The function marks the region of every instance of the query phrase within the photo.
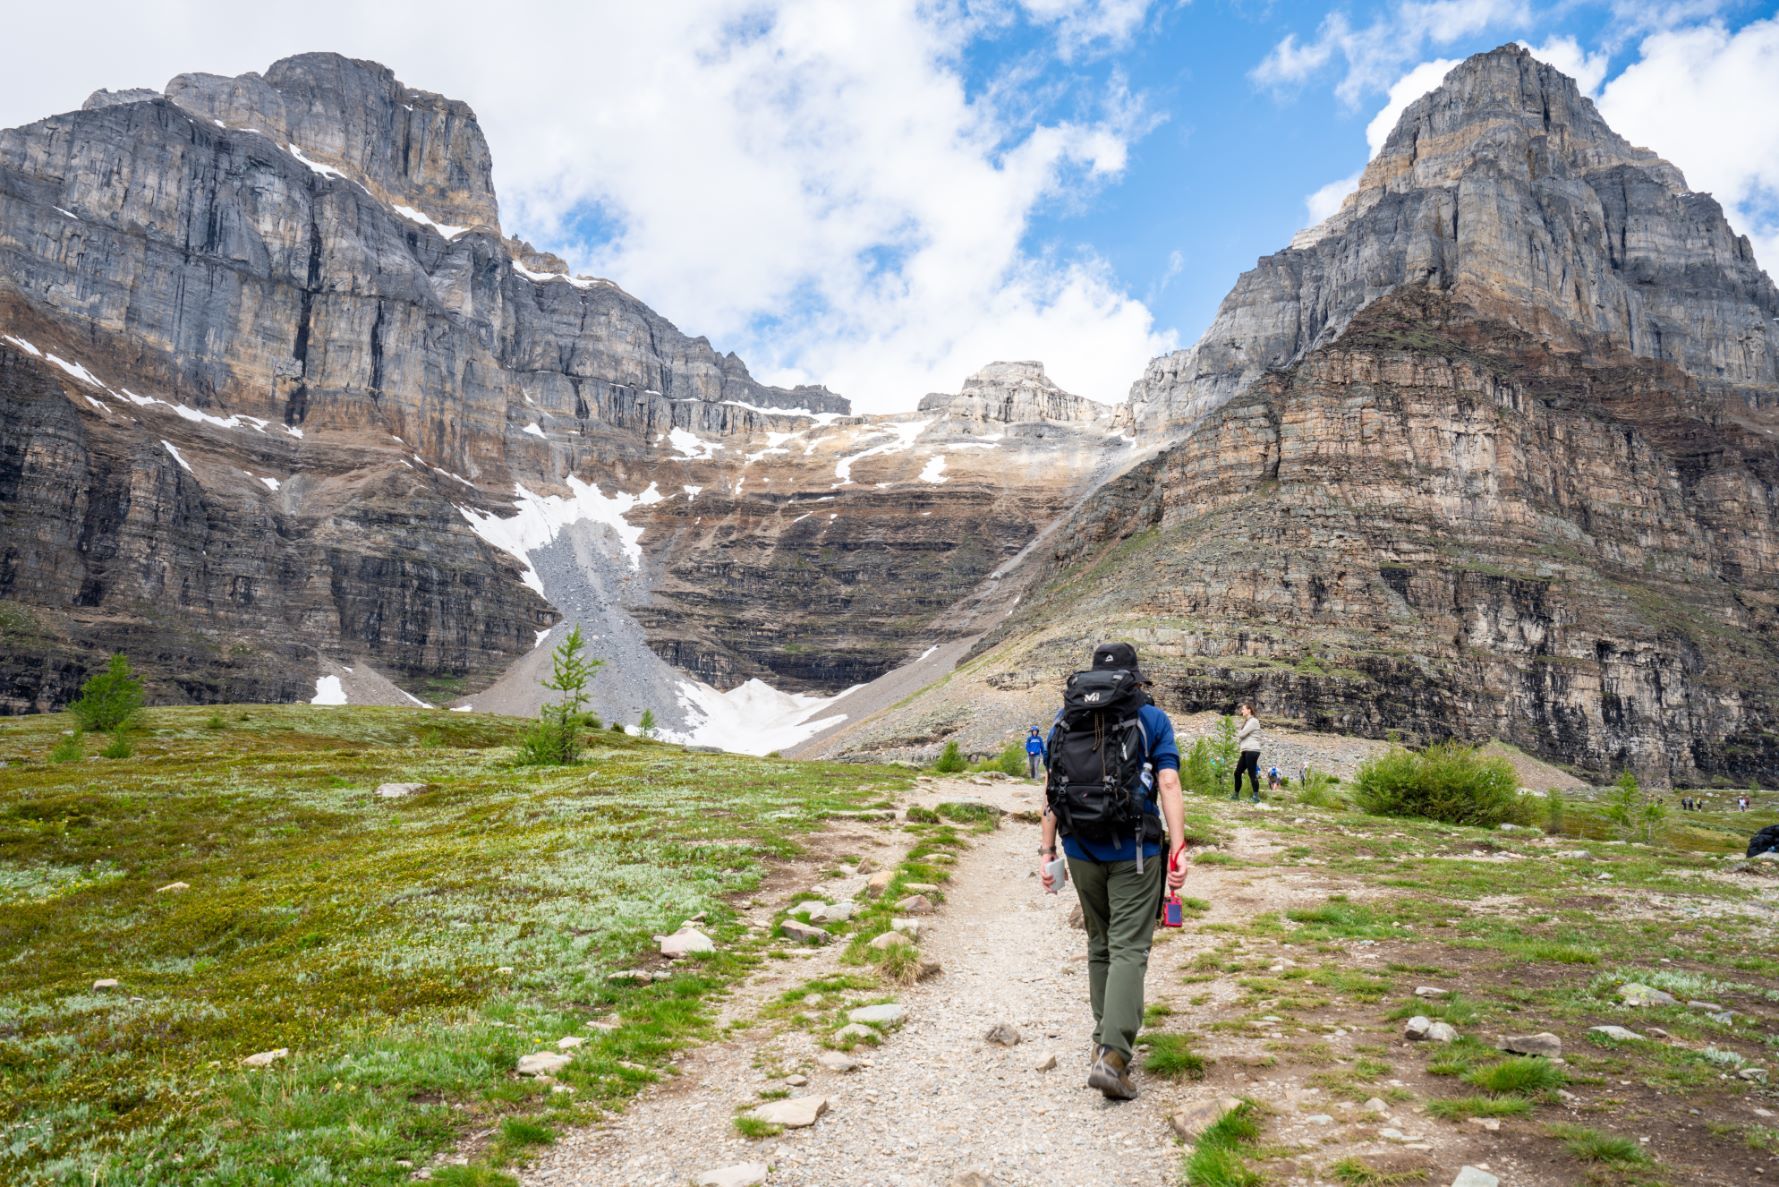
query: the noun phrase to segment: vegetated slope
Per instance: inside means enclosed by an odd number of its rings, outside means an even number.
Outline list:
[[[544,1126],[587,1121],[651,1083],[675,1052],[712,1029],[711,998],[759,960],[759,939],[734,904],[842,813],[910,783],[902,770],[706,755],[605,731],[592,736],[588,761],[570,768],[515,768],[516,721],[426,710],[302,705],[150,709],[128,759],[50,760],[69,717],[43,714],[0,724],[0,1007],[0,1182],[141,1187],[258,1182],[399,1184],[414,1174],[397,1159],[428,1160],[478,1128],[494,1130],[497,1157],[510,1157]],[[513,1075],[516,1061],[567,1036],[584,1040],[560,1078],[574,1095]],[[700,914],[716,952],[668,966],[650,938]],[[663,974],[653,985],[607,978],[638,964]],[[241,1065],[246,1056],[283,1049],[288,1053],[263,1071]],[[392,799],[375,791],[384,782],[420,785]],[[531,1126],[501,1129],[510,1114]]]
[[[726,685],[761,676],[789,688],[835,691],[897,664],[953,603],[1080,493],[1120,434],[1113,412],[1060,393],[1038,371],[986,372],[955,409],[945,397],[915,418],[853,418],[846,400],[818,387],[773,388],[608,281],[570,275],[564,262],[502,233],[486,142],[466,105],[403,85],[384,67],[331,54],[304,54],[238,78],[183,74],[161,92],[96,93],[84,109],[0,133],[0,596],[8,607],[0,669],[0,712],[56,706],[107,649],[142,652],[159,700],[292,699],[314,685],[323,659],[373,665],[427,699],[448,700],[486,685],[537,645],[538,631],[567,616],[612,639],[613,664],[663,696],[647,707],[614,700],[602,710],[680,717],[672,682],[689,674]],[[560,555],[540,568],[531,555],[555,545]]]
[[[1230,708],[1252,698],[1263,713],[1370,736],[1505,738],[1542,757],[1602,775],[1625,766],[1661,780],[1779,779],[1779,382],[1773,378],[1775,291],[1709,196],[1688,193],[1673,167],[1615,137],[1568,80],[1511,46],[1462,63],[1438,90],[1412,105],[1342,213],[1242,278],[1195,359],[1214,346],[1267,362],[1161,390],[1151,378],[1132,392],[1139,417],[1184,426],[1166,452],[1099,491],[1043,547],[1050,582],[1019,605],[956,675],[1015,724],[1032,713],[1024,690],[1053,686],[1102,635],[1135,639],[1170,709]],[[917,735],[933,701],[915,701],[873,729],[878,736]]]
[[[1002,674],[989,682],[1011,692],[1076,665],[1099,635],[1136,640],[1169,708],[1229,710],[1238,698],[1311,727],[1371,736],[1504,738],[1538,755],[1600,774],[1625,766],[1665,779],[1779,779],[1779,585],[1779,456],[1767,435],[1675,370],[1624,357],[1553,355],[1537,341],[1425,291],[1399,293],[1366,309],[1340,339],[1218,409],[1161,458],[1100,495],[1048,550],[1052,577],[985,641],[976,663]]]

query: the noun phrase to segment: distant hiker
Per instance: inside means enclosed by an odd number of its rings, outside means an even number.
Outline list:
[[[1038,726],[1033,725],[1030,730],[1025,742],[1025,751],[1028,757],[1029,770],[1028,777],[1035,780],[1038,776],[1039,769],[1044,760],[1045,752],[1045,743]]]
[[[1269,793],[1275,795],[1279,792],[1280,786],[1280,773],[1276,765],[1269,768],[1268,775]]]
[[[1260,748],[1260,724],[1250,704],[1244,703],[1238,707],[1243,720],[1237,735],[1240,753],[1239,761],[1234,773],[1234,790],[1231,799],[1239,801],[1243,774],[1247,774],[1251,783],[1252,802],[1259,803],[1258,759]]]
[[[1094,1053],[1087,1084],[1112,1100],[1129,1100],[1139,1093],[1130,1076],[1133,1046],[1144,1012],[1144,982],[1153,931],[1164,890],[1177,891],[1187,877],[1179,757],[1170,718],[1153,704],[1133,646],[1117,643],[1096,647],[1090,669],[1070,676],[1049,738],[1046,809],[1042,818],[1039,873],[1044,890],[1052,890],[1053,876],[1046,864],[1056,858],[1056,838],[1061,834],[1069,879],[1074,882],[1087,934],[1090,999],[1094,1021]]]

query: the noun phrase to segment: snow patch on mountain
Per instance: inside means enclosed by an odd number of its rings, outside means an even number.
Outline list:
[[[567,481],[570,495],[538,495],[521,484],[515,484],[517,513],[507,517],[459,505],[457,509],[481,538],[518,559],[523,566],[522,581],[542,596],[545,591],[529,554],[550,544],[564,527],[585,520],[610,527],[632,569],[640,567],[643,527],[630,524],[624,516],[636,507],[657,503],[664,499],[654,482],[638,494],[605,495],[596,484],[588,484],[572,476]]]
[[[782,750],[845,720],[845,714],[821,716],[824,710],[854,689],[829,696],[783,692],[753,678],[725,693],[699,681],[681,680],[676,691],[690,728],[672,739],[690,744],[714,746],[724,750],[759,755]]]

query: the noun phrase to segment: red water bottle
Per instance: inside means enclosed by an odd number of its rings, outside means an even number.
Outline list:
[[[1183,905],[1177,893],[1170,891],[1164,897],[1162,925],[1168,928],[1179,928],[1183,926]],[[1169,870],[1170,874],[1184,853],[1183,849],[1170,860]]]

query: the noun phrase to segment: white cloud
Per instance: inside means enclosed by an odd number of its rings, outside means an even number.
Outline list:
[[[1031,20],[1053,26],[1065,57],[1097,45],[1116,48],[1127,44],[1146,17],[1151,6],[1151,0],[1019,0],[1020,6]]]
[[[1338,211],[1346,197],[1357,189],[1363,172],[1356,172],[1346,177],[1330,182],[1308,195],[1305,200],[1308,227],[1317,225]]]
[[[1344,74],[1334,90],[1343,103],[1354,107],[1366,94],[1383,89],[1430,46],[1443,46],[1492,28],[1529,21],[1531,15],[1524,0],[1398,0],[1367,25],[1357,26],[1340,10],[1324,17],[1313,40],[1305,44],[1291,34],[1280,40],[1250,74],[1261,85],[1279,89],[1305,81],[1339,58],[1344,64]]]
[[[1438,87],[1452,68],[1460,63],[1455,59],[1435,59],[1420,64],[1401,77],[1389,88],[1385,104],[1367,125],[1366,134],[1370,157],[1375,157],[1382,148],[1404,112],[1412,103]]]
[[[1779,109],[1779,17],[1751,23],[1732,33],[1720,23],[1656,33],[1641,42],[1639,59],[1606,84],[1597,103],[1606,120],[1630,141],[1654,150],[1683,170],[1691,188],[1711,193],[1724,205],[1733,225],[1753,239],[1757,257],[1771,274],[1779,270],[1779,124],[1772,114]]]
[[[966,53],[998,27],[981,14],[1008,0],[838,4],[825,0],[682,0],[678,4],[518,3],[501,11],[502,36],[547,29],[531,53],[493,52],[469,31],[487,24],[485,5],[439,0],[418,20],[410,7],[313,0],[304,18],[332,50],[385,62],[408,84],[467,100],[489,134],[506,228],[618,282],[682,326],[741,353],[758,372],[826,381],[865,408],[905,407],[928,388],[947,388],[991,358],[1044,357],[1061,383],[1087,394],[1118,399],[1149,357],[1174,344],[1090,251],[1031,248],[1026,232],[1043,204],[1078,200],[1121,175],[1129,144],[1153,123],[1116,84],[1095,109],[1048,117],[1060,104],[1022,108],[991,79],[965,78]],[[170,21],[147,6],[104,0],[89,7],[80,56],[24,55],[0,82],[0,127],[76,106],[91,88],[163,84],[174,72],[258,70],[293,50],[286,21],[254,21],[223,0],[186,0],[183,20]],[[1144,22],[1148,0],[1023,0],[1014,15],[1050,32],[1052,60],[1127,42]],[[59,44],[63,17],[40,5],[9,15],[9,34],[20,44]]]
[[[1385,104],[1367,124],[1368,159],[1377,155],[1409,105],[1438,86],[1457,63],[1456,59],[1434,59],[1414,67],[1390,86]],[[1358,187],[1363,170],[1327,184],[1305,197],[1308,225],[1316,225],[1337,211],[1345,198]]]
[[[1535,58],[1552,66],[1575,80],[1582,95],[1596,97],[1610,65],[1610,53],[1604,49],[1592,54],[1587,53],[1573,36],[1564,35],[1550,38],[1541,46],[1519,43]]]

